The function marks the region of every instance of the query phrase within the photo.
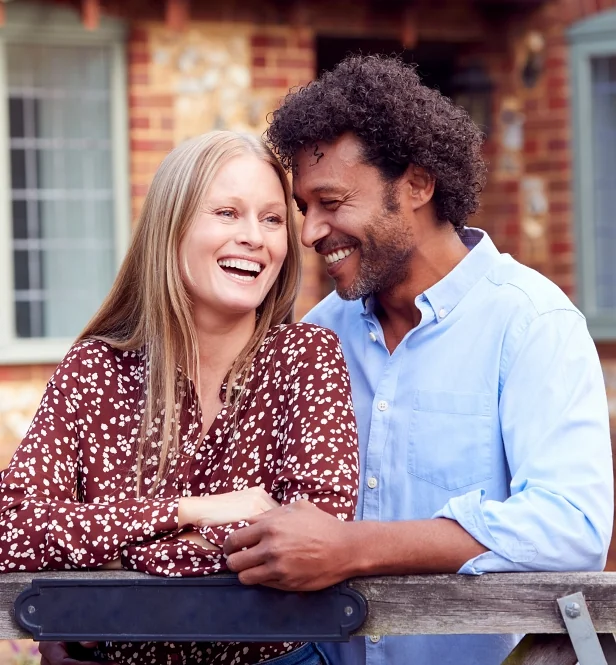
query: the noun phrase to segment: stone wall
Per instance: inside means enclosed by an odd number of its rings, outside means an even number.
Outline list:
[[[184,32],[171,31],[162,23],[143,23],[134,26],[128,45],[130,94],[129,102],[132,205],[133,218],[137,219],[144,198],[156,168],[167,152],[184,139],[214,129],[228,129],[261,135],[266,127],[266,115],[277,106],[290,87],[307,83],[315,76],[315,65],[312,30],[306,28],[287,26],[257,26],[245,23],[192,21]],[[303,288],[297,304],[297,312],[300,317],[321,298],[320,267],[313,252],[305,251],[304,257]]]

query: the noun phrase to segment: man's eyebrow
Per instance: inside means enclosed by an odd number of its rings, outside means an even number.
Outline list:
[[[311,188],[309,190],[311,194],[318,194],[336,192],[340,192],[341,190],[340,188],[334,185],[326,184],[322,184]],[[297,195],[294,194],[295,198],[298,198]]]

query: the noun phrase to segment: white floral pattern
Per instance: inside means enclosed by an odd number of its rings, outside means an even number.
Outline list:
[[[69,352],[50,381],[31,426],[4,473],[0,490],[0,572],[95,568],[120,557],[123,568],[170,576],[202,575],[226,569],[223,554],[177,539],[178,497],[226,492],[260,485],[282,504],[304,498],[342,520],[353,519],[358,483],[357,434],[351,400],[349,380],[337,337],[330,331],[305,323],[273,327],[254,361],[239,406],[223,407],[200,442],[200,410],[196,399],[188,400],[180,416],[180,450],[170,459],[170,472],[151,497],[135,498],[136,448],[143,411],[145,365],[143,352],[122,352],[94,339],[76,344]],[[149,644],[101,644],[99,656],[125,664],[166,663],[222,663],[234,665],[262,662],[297,648],[299,644]],[[242,523],[200,530],[207,540],[218,546]],[[154,455],[144,469],[146,483],[151,483],[158,461]],[[155,436],[161,419],[156,418],[151,429]],[[221,387],[223,404],[226,386]]]

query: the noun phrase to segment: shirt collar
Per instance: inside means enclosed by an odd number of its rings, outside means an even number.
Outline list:
[[[438,282],[423,293],[433,309],[438,321],[446,317],[459,303],[470,290],[489,270],[500,255],[499,252],[486,232],[476,228],[465,227],[460,235],[461,239],[469,251],[458,265]]]
[[[433,309],[438,321],[446,317],[472,288],[477,281],[486,274],[500,254],[496,247],[486,232],[480,229],[471,227],[465,227],[459,237],[470,251],[457,266],[441,280],[424,292],[423,296]],[[369,317],[374,313],[376,299],[371,295],[362,299],[363,309],[362,316]]]

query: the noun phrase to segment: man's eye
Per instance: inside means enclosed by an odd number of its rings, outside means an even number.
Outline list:
[[[326,208],[328,208],[337,207],[340,203],[340,201],[336,200],[323,200],[322,202],[321,200],[321,205]]]

